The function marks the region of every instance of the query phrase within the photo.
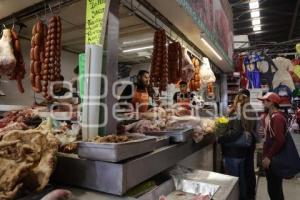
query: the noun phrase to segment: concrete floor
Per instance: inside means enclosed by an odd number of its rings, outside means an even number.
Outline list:
[[[283,187],[284,192],[284,196],[286,200],[299,200],[300,198],[300,179],[298,178],[299,179],[285,180],[284,181],[284,189]],[[269,197],[267,191],[267,182],[265,177],[260,177],[258,178],[257,193],[256,200],[269,200]]]

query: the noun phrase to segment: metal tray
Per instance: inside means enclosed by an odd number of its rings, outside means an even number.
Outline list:
[[[132,140],[127,142],[119,143],[102,143],[84,142],[80,142],[78,148],[78,156],[81,158],[85,158],[85,159],[102,161],[113,162],[118,162],[139,155],[153,151],[155,149],[156,137],[147,136],[141,139]]]
[[[192,136],[193,130],[192,128],[186,128],[184,129],[171,129],[163,131],[148,132],[144,132],[145,135],[158,136],[160,136],[165,135],[170,137],[172,142],[186,142]]]
[[[162,147],[166,146],[170,144],[170,137],[168,136],[162,135],[164,136],[160,136],[156,137],[156,140],[155,149],[158,149]]]

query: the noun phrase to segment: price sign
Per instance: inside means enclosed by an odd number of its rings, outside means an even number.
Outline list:
[[[91,45],[99,45],[103,43],[102,40],[103,35],[105,35],[105,30],[107,11],[107,7],[106,9],[107,4],[106,0],[87,0],[86,15],[86,26],[85,43]]]

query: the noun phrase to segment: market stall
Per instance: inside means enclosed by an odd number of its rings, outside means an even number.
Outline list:
[[[5,95],[0,97],[2,115],[0,121],[0,159],[6,164],[0,170],[6,178],[0,179],[0,197],[8,199],[23,198],[27,199],[42,195],[56,188],[71,187],[71,192],[79,187],[86,191],[95,190],[95,196],[111,199],[118,198],[111,195],[117,195],[125,199],[145,199],[150,189],[159,188],[162,180],[153,182],[147,187],[147,181],[160,178],[162,173],[168,173],[166,183],[171,179],[170,169],[179,164],[193,168],[189,163],[204,163],[206,170],[214,171],[216,122],[224,95],[221,91],[222,83],[218,78],[223,76],[220,71],[231,69],[227,56],[225,64],[217,60],[215,53],[204,54],[200,45],[179,29],[172,25],[172,17],[163,18],[162,12],[154,12],[157,2],[148,1],[151,7],[144,1],[110,1],[54,0],[47,2],[34,2],[21,8],[15,8],[13,17],[8,13],[1,21],[5,26],[0,43],[0,63],[1,81],[0,88]],[[146,93],[146,97],[138,90],[141,77],[145,75],[148,79]],[[128,85],[132,87],[130,100],[122,101],[122,92]],[[193,192],[190,197],[197,196],[207,198],[208,192]],[[232,184],[229,190],[236,191],[237,179],[230,179]],[[138,193],[130,194],[130,190],[134,190],[146,183],[145,188],[137,189]],[[209,161],[195,155],[204,154],[210,157]],[[11,92],[16,84],[19,93]],[[156,190],[157,195],[167,195]],[[236,195],[232,195],[229,199],[236,199]],[[14,176],[10,176],[13,171],[17,172]],[[182,190],[173,186],[173,190]],[[184,160],[194,155],[189,161]],[[12,171],[4,171],[8,167]],[[189,90],[183,91],[184,86]]]

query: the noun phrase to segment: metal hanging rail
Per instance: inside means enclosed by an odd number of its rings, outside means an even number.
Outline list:
[[[147,1],[143,0],[121,0],[121,4],[128,9],[139,18],[149,25],[155,29],[159,29],[160,28],[165,30],[168,37],[171,41],[178,41],[182,46],[186,47],[189,52],[194,56],[200,59],[206,55],[187,38],[184,34],[167,19],[161,14],[150,4]],[[211,61],[212,67],[214,71],[219,73],[223,71],[219,68]]]
[[[20,21],[24,21],[38,16],[42,16],[46,13],[58,11],[63,7],[65,7],[81,0],[47,0],[40,2],[33,5],[25,8],[8,16],[1,19],[0,20],[0,24],[11,25]]]

